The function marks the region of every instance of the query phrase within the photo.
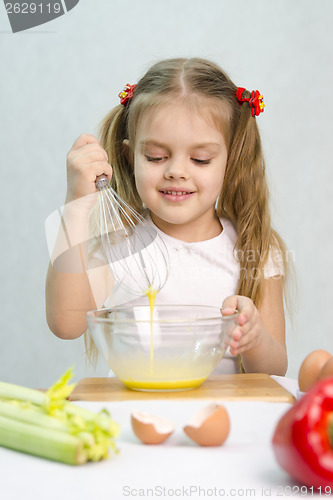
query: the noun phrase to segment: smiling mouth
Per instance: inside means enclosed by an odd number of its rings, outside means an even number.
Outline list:
[[[164,194],[175,195],[187,195],[192,194],[195,192],[189,191],[176,191],[164,190],[159,191]]]

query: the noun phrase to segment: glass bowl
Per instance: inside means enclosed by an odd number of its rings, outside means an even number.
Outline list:
[[[207,306],[181,305],[156,305],[153,310],[152,319],[150,305],[145,306],[125,306],[89,311],[86,315],[90,332],[100,354],[104,357],[114,374],[130,389],[146,391],[170,391],[192,389],[201,385],[218,365],[228,345],[236,314],[229,316],[222,316],[218,308]]]

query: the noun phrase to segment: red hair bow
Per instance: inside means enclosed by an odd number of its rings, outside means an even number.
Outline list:
[[[118,94],[118,96],[120,99],[120,104],[126,106],[133,96],[133,92],[137,85],[135,83],[134,85],[126,84],[126,85],[122,91]]]
[[[252,91],[250,96],[249,98],[243,97],[242,96],[243,92],[247,89],[239,87],[238,87],[236,92],[236,96],[241,105],[244,101],[248,102],[251,108],[252,116],[257,116],[264,111],[264,109],[265,105],[263,101],[263,97],[258,90],[254,91]]]

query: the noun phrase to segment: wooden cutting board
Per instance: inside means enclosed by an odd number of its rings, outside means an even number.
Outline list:
[[[170,392],[152,392],[134,391],[126,388],[119,379],[114,377],[100,378],[86,378],[81,380],[76,386],[69,399],[73,401],[114,401],[162,399],[183,400],[198,399],[221,400],[253,400],[271,402],[285,402],[292,403],[296,400],[291,394],[267,374],[255,373],[249,374],[239,374],[211,376],[198,389]]]

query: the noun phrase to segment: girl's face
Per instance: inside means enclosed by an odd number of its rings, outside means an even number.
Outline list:
[[[145,204],[150,210],[152,219],[161,230],[170,235],[189,242],[209,239],[221,233],[221,227],[215,213],[215,203],[221,191],[227,160],[227,149],[223,135],[212,122],[195,110],[175,102],[164,106],[155,111],[149,113],[142,120],[137,135],[134,151],[134,171],[138,193]]]

